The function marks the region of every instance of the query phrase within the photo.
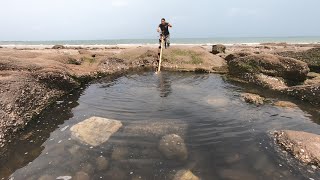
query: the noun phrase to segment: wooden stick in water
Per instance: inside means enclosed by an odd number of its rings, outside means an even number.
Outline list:
[[[161,45],[160,52],[159,61],[157,73],[158,72],[162,71],[161,70],[162,55],[163,53],[164,39],[163,35],[161,38]]]

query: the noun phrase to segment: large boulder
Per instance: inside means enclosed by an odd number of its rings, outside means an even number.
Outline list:
[[[92,146],[98,146],[107,141],[114,133],[118,131],[121,126],[122,128],[122,124],[120,121],[114,120],[98,117],[92,117],[79,123],[75,125],[70,128],[72,136],[74,139],[86,144],[88,144]]]
[[[289,152],[296,158],[302,162],[308,164],[314,164],[319,166],[320,168],[320,135],[303,132],[299,131],[283,130],[285,131],[275,132],[274,135],[277,143],[287,151]]]
[[[230,74],[242,77],[247,74],[259,74],[261,73],[269,76],[276,77],[281,77],[291,82],[303,82],[307,77],[308,72],[309,74],[309,69],[306,63],[292,58],[288,58],[274,55],[266,54],[260,54],[256,55],[251,55],[235,58],[228,61],[229,69]]]
[[[315,71],[320,72],[320,48],[314,48],[304,51],[300,51],[296,52],[294,51],[280,52],[276,54],[283,56],[284,57],[289,57],[293,58],[306,62],[312,71]]]
[[[162,152],[164,156],[168,159],[172,159],[185,160],[188,158],[188,153],[186,145],[183,139],[178,135],[174,134],[163,136],[159,143],[159,145],[158,147],[160,152]]]
[[[226,48],[227,47],[221,44],[217,44],[219,45],[213,45],[212,48],[212,53],[214,54],[225,53]]]

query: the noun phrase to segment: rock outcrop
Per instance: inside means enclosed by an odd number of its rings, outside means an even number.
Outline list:
[[[120,121],[103,118],[97,117],[92,117],[79,123],[71,127],[70,129],[73,138],[83,143],[88,144],[92,146],[98,146],[101,144],[106,142],[112,135],[113,134],[118,131],[121,126],[122,128],[122,124]]]
[[[291,58],[282,57],[268,54],[261,54],[257,55],[252,55],[240,57],[237,57],[234,59],[228,60],[229,69],[229,73],[233,75],[243,77],[249,74],[253,75],[254,74],[258,74],[262,73],[262,74],[274,77],[280,77],[288,81],[297,83],[302,82],[306,80],[309,69],[306,63],[295,59]]]
[[[51,48],[54,49],[65,49],[65,46],[61,45],[55,45]]]
[[[163,137],[162,138],[159,143],[159,145],[158,147],[160,152],[162,152],[164,156],[168,159],[186,160],[188,157],[188,153],[186,145],[183,139],[179,136],[175,134],[171,134]]]
[[[226,46],[222,45],[223,44],[219,44],[217,45],[213,45],[212,48],[212,53],[214,54],[225,53],[226,49]]]
[[[283,130],[285,131],[275,132],[274,135],[277,143],[283,148],[287,151],[289,152],[296,158],[302,162],[308,164],[312,164],[316,165],[320,167],[320,135],[304,132],[299,131]]]
[[[320,48],[314,48],[304,51],[289,51],[277,53],[279,55],[285,57],[289,57],[293,58],[306,62],[312,71],[320,72]]]
[[[318,105],[320,104],[320,83],[316,83],[318,84],[307,85],[303,85],[290,87],[284,90],[283,92],[298,99],[305,101],[307,101],[313,104]]]

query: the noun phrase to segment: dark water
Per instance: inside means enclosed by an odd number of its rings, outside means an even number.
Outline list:
[[[70,176],[74,179],[77,172],[86,172],[93,179],[143,179],[148,180],[157,179],[161,180],[172,179],[175,173],[181,169],[188,169],[202,179],[244,179],[248,180],[261,179],[320,179],[320,173],[309,166],[303,166],[289,155],[283,152],[274,145],[273,140],[270,136],[270,131],[285,129],[299,130],[311,132],[319,132],[318,117],[306,105],[300,105],[301,109],[281,109],[268,104],[258,107],[242,102],[239,97],[241,92],[255,90],[226,82],[220,75],[214,75],[187,73],[171,73],[167,72],[157,75],[151,72],[128,74],[114,80],[106,79],[91,85],[82,91],[71,94],[46,111],[37,119],[7,148],[11,149],[0,158],[0,178],[29,179],[55,179],[60,176]],[[119,120],[123,123],[123,127],[110,138],[108,142],[96,147],[81,144],[70,137],[70,127],[92,116],[96,116]],[[189,158],[185,161],[167,160],[158,150],[158,143],[161,137],[153,134],[162,133],[162,126],[173,122],[175,127],[181,127],[185,131],[180,132],[187,145]],[[101,169],[99,165],[99,159],[108,162],[108,168]],[[154,123],[154,132],[149,126]],[[283,98],[273,94],[274,98]]]

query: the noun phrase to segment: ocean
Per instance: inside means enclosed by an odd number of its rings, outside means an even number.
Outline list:
[[[315,37],[228,37],[224,38],[220,37],[216,38],[171,38],[171,43],[179,45],[188,44],[198,44],[202,45],[221,44],[231,45],[234,44],[249,44],[272,43],[276,43],[285,42],[291,44],[300,44],[315,43],[320,44],[320,35]],[[49,41],[0,41],[0,45],[54,45],[58,44],[65,45],[151,45],[159,43],[157,39],[112,39],[110,40],[71,40]]]

